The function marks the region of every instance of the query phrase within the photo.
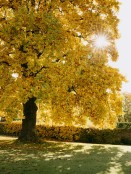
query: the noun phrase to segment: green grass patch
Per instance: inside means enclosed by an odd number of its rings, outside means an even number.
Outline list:
[[[131,174],[131,146],[106,145],[91,144],[63,142],[58,142],[54,141],[54,142],[49,141],[38,144],[27,144],[19,143],[15,138],[11,139],[8,137],[0,137],[0,173],[3,174]]]

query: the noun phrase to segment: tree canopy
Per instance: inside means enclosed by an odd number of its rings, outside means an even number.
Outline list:
[[[88,117],[95,125],[103,126],[105,123],[109,126],[113,126],[117,116],[122,112],[122,102],[120,94],[122,83],[126,79],[120,74],[118,69],[110,67],[107,63],[111,60],[116,61],[118,57],[117,50],[115,46],[115,41],[119,38],[118,25],[119,21],[116,14],[119,9],[119,2],[116,0],[107,0],[103,1],[99,0],[18,0],[1,0],[0,3],[0,110],[3,110],[11,118],[15,117],[18,112],[22,109],[22,103],[26,103],[30,97],[36,97],[38,102],[42,102],[46,105],[50,106],[50,110],[54,123],[65,123],[68,125],[76,123],[78,125],[85,125]],[[94,44],[94,36],[102,35],[106,36],[110,44],[104,48],[97,48]]]

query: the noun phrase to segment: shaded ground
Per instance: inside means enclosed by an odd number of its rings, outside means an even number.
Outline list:
[[[84,144],[80,143],[48,142],[44,142],[41,144],[24,144],[17,142],[15,138],[0,136],[0,174],[131,174],[131,146],[106,145]]]

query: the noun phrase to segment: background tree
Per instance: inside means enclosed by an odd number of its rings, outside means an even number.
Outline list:
[[[126,79],[119,73],[118,69],[113,68],[108,65],[108,60],[117,60],[118,54],[115,45],[115,41],[119,36],[117,26],[119,21],[116,16],[119,6],[119,2],[115,0],[110,1],[90,0],[30,0],[1,0],[0,3],[0,85],[0,106],[9,116],[9,118],[13,118],[23,107],[24,119],[23,118],[22,129],[20,139],[31,140],[35,140],[35,135],[36,113],[37,109],[36,102],[41,101],[50,106],[50,110],[54,123],[67,123],[68,125],[76,123],[80,125],[85,125],[88,117],[95,125],[103,126],[105,122],[113,126],[117,115],[121,114],[122,105],[120,93],[122,82]],[[99,36],[106,37],[108,43],[105,49],[95,41]]]
[[[124,93],[123,96],[123,111],[124,113],[120,120],[122,122],[131,122],[131,93]]]

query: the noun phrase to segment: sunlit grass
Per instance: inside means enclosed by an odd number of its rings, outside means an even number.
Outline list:
[[[97,145],[77,143],[59,142],[52,141],[44,142],[41,144],[36,144],[34,143],[30,144],[26,144],[15,142],[15,138],[10,139],[9,137],[2,137],[0,141],[4,143],[0,147],[0,163],[1,161],[0,169],[0,173],[5,174],[9,173],[12,174],[20,174],[24,173],[29,174],[61,174],[59,173],[66,174],[96,174],[94,173],[101,174],[130,174],[131,150],[131,146],[105,145]],[[11,142],[7,144],[7,140]]]

